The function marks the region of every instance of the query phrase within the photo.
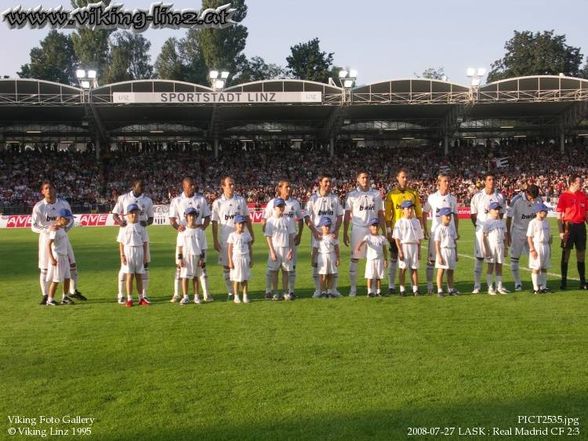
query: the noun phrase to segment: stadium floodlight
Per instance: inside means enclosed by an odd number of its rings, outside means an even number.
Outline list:
[[[476,69],[474,68],[469,67],[468,69],[467,67],[466,75],[469,77],[473,77],[476,73]]]
[[[338,77],[341,79],[346,78],[348,73],[346,70],[340,70],[338,74]]]
[[[76,72],[76,78],[81,79],[85,78],[86,76],[86,71],[83,69],[77,69]]]
[[[212,80],[216,80],[218,78],[219,74],[220,73],[216,70],[211,70],[209,73],[209,78]]]
[[[97,71],[92,69],[87,71],[87,77],[92,80],[95,80],[97,76]]]
[[[228,71],[223,71],[220,73],[221,79],[225,80],[228,79],[229,73]]]
[[[354,79],[348,78],[343,80],[343,87],[346,88],[352,88],[354,84]]]
[[[476,73],[478,74],[476,75],[481,77],[485,75],[486,73],[486,69],[484,68],[478,68]]]
[[[90,89],[91,87],[91,82],[88,80],[84,80],[80,81],[80,84],[83,89]]]
[[[349,72],[349,77],[353,79],[354,81],[357,78],[358,74],[357,70],[353,69],[352,68]]]
[[[221,79],[217,79],[213,81],[213,89],[217,90],[221,90],[223,89],[225,85],[225,81]]]

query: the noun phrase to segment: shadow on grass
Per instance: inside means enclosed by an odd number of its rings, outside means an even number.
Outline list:
[[[585,410],[588,405],[588,394],[578,392],[567,395],[531,396],[526,400],[505,401],[470,402],[457,405],[446,405],[441,402],[431,403],[429,407],[409,405],[401,409],[378,409],[360,412],[330,413],[325,409],[316,409],[316,417],[297,416],[295,412],[281,414],[270,422],[262,421],[271,418],[260,413],[256,416],[260,420],[235,425],[225,418],[217,424],[209,427],[200,427],[189,419],[182,421],[173,420],[157,428],[149,429],[142,427],[131,428],[125,427],[118,433],[100,433],[99,422],[94,429],[99,439],[107,441],[119,441],[208,440],[254,440],[258,441],[293,440],[396,440],[411,439],[415,440],[476,439],[486,439],[549,440],[563,438],[585,439]],[[519,422],[519,417],[530,415],[559,415],[571,418],[566,428],[563,424],[535,424]],[[547,435],[514,434],[517,427],[529,430],[535,427],[548,431]],[[560,437],[550,433],[551,429],[562,427],[563,433]],[[512,429],[512,435],[497,434],[494,428],[505,430]],[[485,436],[474,436],[472,428],[481,428]],[[436,434],[422,434],[418,429],[439,430]],[[579,435],[571,436],[577,428]],[[338,409],[343,403],[334,403]]]

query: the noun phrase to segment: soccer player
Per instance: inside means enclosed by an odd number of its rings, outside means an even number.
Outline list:
[[[233,288],[230,278],[230,269],[228,265],[227,242],[228,236],[235,230],[234,220],[237,215],[245,216],[247,220],[246,226],[252,239],[251,244],[255,240],[247,204],[244,198],[234,193],[234,180],[230,177],[226,176],[221,179],[221,186],[223,194],[212,203],[212,231],[215,250],[219,253],[218,260],[219,264],[223,266],[223,275],[229,301],[233,300]]]
[[[522,253],[529,251],[528,245],[529,243],[526,236],[529,222],[536,217],[535,208],[536,203],[543,202],[539,196],[539,188],[535,185],[528,185],[526,189],[513,197],[506,213],[506,245],[510,247],[510,266],[514,281],[514,287],[515,291],[522,291],[522,285],[519,268],[519,260]]]
[[[493,295],[510,293],[503,287],[502,278],[502,266],[506,252],[505,246],[506,230],[504,222],[500,215],[502,208],[498,202],[493,202],[488,206],[489,210],[488,217],[482,227],[484,238],[484,252],[488,266],[487,274],[488,294]],[[492,279],[494,273],[495,275],[496,289]]]
[[[332,222],[331,218],[327,216],[322,216],[317,224],[320,229],[319,238],[316,242],[317,247],[313,247],[311,259],[320,278],[320,285],[318,293],[313,294],[313,298],[326,297],[340,297],[334,286],[334,277],[338,271],[339,261],[340,257],[339,242],[332,233]]]
[[[145,228],[153,223],[154,218],[153,203],[151,199],[144,192],[145,185],[143,179],[135,179],[132,183],[132,187],[131,191],[118,197],[117,201],[112,211],[114,222],[121,227],[125,227],[127,222],[124,217],[128,211],[128,207],[133,204],[139,206],[139,218],[138,222]],[[145,255],[145,261],[144,270],[141,274],[142,280],[142,288],[141,295],[145,302],[149,302],[148,297],[150,250],[149,244],[147,244],[147,249]],[[122,264],[118,276],[118,304],[124,304],[123,286],[125,286],[126,276]],[[147,242],[149,240],[147,234]]]
[[[384,276],[384,272],[388,263],[387,248],[389,244],[385,236],[378,234],[378,229],[382,224],[382,217],[369,219],[369,231],[356,246],[354,250],[358,255],[361,251],[361,248],[365,245],[367,249],[365,253],[367,259],[364,276],[367,282],[368,293],[368,297],[381,297],[381,281]]]
[[[332,180],[331,175],[324,174],[319,177],[319,188],[317,192],[312,195],[307,202],[305,210],[305,222],[312,234],[311,245],[313,250],[311,255],[316,257],[319,245],[318,241],[322,239],[322,234],[319,228],[319,223],[323,217],[328,217],[332,223],[329,224],[330,232],[336,240],[338,237],[344,212],[343,208],[338,197],[331,192]],[[314,297],[320,296],[321,290],[318,268],[316,264],[316,260],[312,260],[313,272],[313,277],[315,288]],[[332,292],[336,295],[340,295],[337,290],[338,278],[337,274],[333,274],[333,287]]]
[[[248,281],[250,277],[253,264],[252,245],[252,236],[244,229],[249,218],[238,214],[235,218],[235,231],[229,234],[227,241],[227,249],[228,263],[230,270],[230,278],[233,283],[234,297],[234,303],[241,303],[238,293],[242,292],[243,296],[243,303],[249,303],[248,292]]]
[[[409,269],[411,273],[412,289],[414,296],[419,295],[418,284],[418,272],[420,256],[420,244],[424,236],[421,224],[422,220],[415,217],[414,203],[410,200],[406,200],[401,203],[401,207],[403,211],[403,217],[396,221],[392,237],[396,241],[396,245],[398,252],[399,267],[400,271],[399,277],[400,285],[400,295],[404,297],[405,291],[404,285],[406,269]]]
[[[356,296],[357,290],[357,267],[359,260],[366,257],[366,248],[356,246],[370,233],[370,221],[374,218],[379,219],[383,234],[386,234],[386,228],[383,203],[380,192],[369,188],[369,176],[367,172],[363,171],[359,171],[356,176],[357,188],[349,193],[347,197],[345,206],[344,229],[344,243],[348,248],[351,242],[351,256],[349,269],[350,285],[350,289],[349,296]],[[352,225],[350,242],[349,229],[350,224]]]
[[[458,295],[459,293],[454,286],[454,271],[458,260],[457,251],[457,234],[453,220],[455,215],[451,207],[443,207],[436,213],[440,218],[440,222],[434,230],[433,239],[435,246],[435,250],[437,274],[437,292],[439,297],[443,297],[443,277],[446,272],[447,275],[447,291],[449,295]]]
[[[449,192],[450,181],[448,174],[440,173],[437,179],[437,192],[429,195],[423,209],[423,218],[424,236],[428,241],[428,253],[426,274],[428,295],[433,293],[433,282],[434,268],[436,265],[436,246],[434,238],[435,230],[441,223],[441,210],[445,208],[449,208],[451,212],[451,222],[454,228],[457,241],[459,238],[459,220],[456,197]],[[427,220],[430,213],[432,220],[430,235],[427,231]]]
[[[533,293],[536,294],[549,292],[547,285],[547,271],[550,266],[552,236],[551,235],[549,223],[546,219],[549,209],[544,203],[539,203],[534,206],[536,213],[536,218],[530,221],[528,226],[527,233],[528,245],[530,250],[529,257],[529,267],[532,271],[532,275]]]
[[[296,227],[296,232],[294,253],[292,261],[292,269],[288,273],[287,279],[284,271],[282,271],[282,284],[284,291],[288,291],[290,298],[295,299],[296,264],[297,260],[297,249],[300,243],[303,229],[303,221],[304,215],[299,201],[292,197],[292,189],[290,181],[284,179],[279,181],[277,189],[278,197],[285,201],[285,206],[284,215],[293,220]],[[272,198],[268,203],[264,212],[264,216],[262,228],[265,233],[265,227],[267,220],[273,216],[274,212],[274,202],[276,198]],[[270,271],[266,271],[266,282],[265,299],[272,299],[272,276]]]
[[[193,207],[189,207],[185,212],[186,223],[184,230],[178,233],[176,245],[178,250],[177,263],[180,268],[180,275],[182,282],[182,287],[183,297],[179,304],[184,305],[189,304],[189,281],[192,280],[194,291],[194,303],[200,304],[198,280],[205,265],[205,251],[206,253],[204,234],[202,230],[197,223],[197,218],[199,214],[198,210]]]
[[[490,203],[496,202],[501,207],[505,207],[505,200],[502,194],[497,191],[495,187],[495,176],[491,173],[486,173],[484,180],[484,188],[473,196],[471,202],[471,210],[470,215],[472,223],[475,227],[474,250],[475,261],[474,272],[474,283],[473,294],[479,294],[481,290],[481,281],[483,262],[485,257],[484,252],[484,241],[483,226],[488,217]],[[502,213],[500,210],[499,217],[502,218]]]
[[[588,198],[582,189],[583,185],[583,178],[577,175],[572,175],[569,180],[569,189],[560,195],[556,209],[559,214],[558,223],[559,233],[562,248],[561,271],[562,278],[560,288],[563,290],[567,289],[567,284],[568,264],[572,248],[576,247],[577,267],[580,279],[580,289],[588,289],[588,286],[585,279],[585,265],[586,231],[585,222],[588,221]]]
[[[396,272],[398,267],[398,251],[396,242],[392,236],[392,234],[396,221],[402,218],[403,212],[401,205],[404,201],[410,201],[413,203],[416,216],[420,221],[422,230],[425,231],[423,223],[421,202],[417,191],[408,186],[409,180],[409,174],[406,169],[402,168],[396,174],[397,186],[390,191],[386,196],[384,204],[385,206],[385,216],[387,237],[390,243],[389,287],[389,294],[393,294],[396,292],[395,283]]]
[[[54,299],[57,287],[59,283],[63,283],[63,291],[61,304],[65,305],[75,303],[68,297],[70,278],[70,267],[68,255],[68,251],[71,246],[66,233],[65,228],[73,218],[71,211],[67,209],[61,209],[55,221],[55,225],[59,228],[54,229],[49,232],[49,239],[47,243],[47,251],[51,265],[48,271],[47,277],[47,281],[50,282],[48,297],[46,304],[49,306],[53,306],[57,305]]]
[[[47,304],[49,284],[47,281],[47,275],[49,267],[49,258],[47,250],[47,244],[50,232],[61,227],[54,224],[59,212],[64,209],[71,211],[69,203],[63,199],[57,197],[55,188],[53,184],[50,180],[44,180],[41,185],[41,192],[44,198],[35,205],[32,212],[31,221],[32,223],[31,228],[33,232],[39,234],[38,251],[38,265],[40,272],[40,283],[42,298],[40,305]],[[70,297],[80,300],[86,300],[86,297],[81,294],[76,288],[77,276],[77,269],[75,257],[70,243],[68,250],[68,257],[70,265]],[[67,233],[74,225],[73,216],[64,228]]]
[[[288,217],[284,216],[285,206],[285,201],[281,198],[275,198],[273,203],[274,207],[274,215],[267,220],[264,231],[269,250],[269,254],[267,264],[267,271],[271,276],[273,290],[276,291],[273,295],[273,300],[293,300],[287,289],[281,296],[278,291],[278,271],[282,268],[282,273],[286,275],[286,281],[288,278],[288,274],[292,270],[295,245],[296,228],[293,220]]]
[[[132,203],[126,207],[127,213],[127,221],[125,226],[119,229],[118,239],[121,262],[125,276],[127,298],[126,307],[133,307],[132,293],[133,289],[133,279],[136,280],[137,289],[139,300],[139,305],[146,306],[151,304],[145,297],[142,285],[143,280],[142,275],[145,271],[144,267],[148,260],[148,238],[146,230],[144,226],[140,224],[141,208],[136,204]]]
[[[185,177],[182,182],[182,186],[183,192],[171,201],[168,214],[171,225],[179,234],[185,230],[186,226],[186,219],[183,214],[191,208],[196,209],[195,220],[196,227],[202,231],[203,241],[203,247],[206,251],[208,246],[205,232],[210,223],[211,213],[205,197],[197,191],[198,189],[192,177]],[[204,263],[200,269],[198,279],[201,285],[204,301],[214,301],[213,297],[209,294],[207,273],[206,268],[206,252],[205,250]],[[174,284],[174,292],[171,301],[173,303],[180,300],[180,276],[181,268],[176,266],[176,270]]]

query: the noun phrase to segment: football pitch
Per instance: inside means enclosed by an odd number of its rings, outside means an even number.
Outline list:
[[[530,272],[521,269],[526,291],[500,296],[472,295],[472,225],[463,219],[456,279],[461,296],[441,298],[435,296],[366,298],[362,263],[359,270],[360,286],[358,298],[347,298],[349,249],[343,246],[338,289],[346,296],[338,299],[312,299],[313,288],[310,266],[309,232],[305,230],[299,253],[296,302],[263,301],[267,252],[260,228],[256,227],[253,273],[250,288],[253,300],[249,305],[228,303],[214,249],[209,251],[208,274],[215,303],[182,306],[169,303],[173,287],[175,234],[171,227],[151,227],[150,307],[125,308],[116,303],[116,276],[119,266],[115,228],[76,228],[69,233],[79,265],[79,288],[90,300],[70,306],[39,307],[37,235],[28,230],[0,230],[0,397],[0,439],[37,439],[56,436],[72,439],[105,440],[352,440],[451,439],[588,439],[588,293],[574,289],[558,293],[559,280],[554,274],[547,279],[554,294],[530,295]],[[550,273],[559,274],[560,249],[555,243]],[[547,423],[545,419],[522,421],[525,416],[559,416],[570,419]],[[515,428],[550,430],[545,435],[528,432],[515,432]],[[507,288],[513,289],[507,260],[504,273]],[[426,281],[424,259],[419,272],[422,290]],[[575,257],[570,262],[570,277],[577,277]],[[476,436],[475,428],[482,430],[484,436]],[[551,429],[562,428],[561,436]]]

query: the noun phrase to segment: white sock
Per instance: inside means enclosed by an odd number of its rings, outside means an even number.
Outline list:
[[[476,288],[480,288],[481,286],[481,281],[482,271],[483,261],[482,259],[478,259],[476,258],[474,269],[474,287]]]
[[[77,267],[70,268],[70,286],[69,291],[71,295],[75,294],[77,286],[77,282],[78,276],[77,269]]]
[[[502,289],[503,287],[502,280],[502,276],[500,275],[501,276],[496,275],[497,290],[498,289]]]
[[[356,291],[357,279],[357,262],[352,261],[351,259],[349,266],[349,270],[350,288],[352,291]]]
[[[418,285],[412,285],[413,294],[414,292],[415,294],[418,290]]]
[[[41,269],[40,272],[40,280],[39,278],[41,290],[43,296],[48,296],[48,292],[49,282],[46,281],[48,270],[46,269]]]
[[[268,269],[266,269],[265,279],[266,281],[266,293],[271,293],[272,291],[272,272]]]
[[[294,293],[295,288],[296,274],[296,270],[295,265],[292,270],[288,274],[288,288],[290,293]]]
[[[333,276],[333,281],[332,292],[337,292],[338,284],[338,273],[334,273]]]
[[[487,282],[489,292],[493,287],[493,274],[487,274]]]
[[[389,269],[388,279],[389,281],[389,286],[390,290],[395,288],[395,282],[396,274],[398,266],[398,260],[396,259],[392,259],[390,260]]]
[[[203,270],[201,275],[199,277],[200,284],[202,289],[202,291],[204,298],[207,298],[209,295],[208,283],[208,279],[207,274],[205,270]]]
[[[225,285],[228,294],[233,294],[233,288],[232,284],[230,280],[230,270],[225,268],[223,268],[223,273]]]
[[[143,289],[142,293],[143,297],[147,297],[148,288],[149,282],[149,269],[145,267],[144,272],[142,275]]]
[[[517,258],[511,258],[510,266],[511,268],[511,272],[514,280],[515,286],[523,284],[521,282],[519,267],[519,259]]]
[[[540,286],[545,289],[547,288],[547,273],[545,272],[541,272],[540,275]]]
[[[377,288],[376,290],[376,294],[379,294],[377,295],[381,294],[381,288]]]
[[[434,265],[427,263],[426,271],[427,285],[428,289],[430,290],[434,289],[433,288]]]
[[[314,282],[315,288],[315,290],[320,292],[320,278],[318,272],[318,267],[314,266],[316,267],[313,267],[313,272],[312,277]]]
[[[174,282],[174,297],[178,297],[180,293],[181,289],[180,268],[176,268],[176,270]]]
[[[125,288],[125,274],[122,268],[122,266],[118,274],[118,293],[119,297],[123,295]]]
[[[531,276],[534,292],[539,290],[539,274],[533,272]]]

